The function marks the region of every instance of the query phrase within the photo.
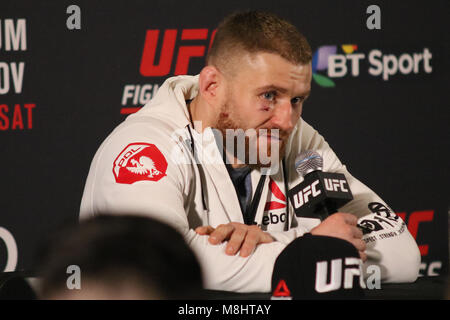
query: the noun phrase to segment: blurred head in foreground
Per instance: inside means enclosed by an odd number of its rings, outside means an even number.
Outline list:
[[[39,275],[41,279],[39,294],[40,299],[98,299],[102,300],[125,299],[194,299],[200,296],[202,289],[202,278],[200,266],[195,256],[180,234],[169,226],[149,218],[133,216],[114,216],[103,215],[81,222],[79,225],[68,227],[51,236],[39,255]]]

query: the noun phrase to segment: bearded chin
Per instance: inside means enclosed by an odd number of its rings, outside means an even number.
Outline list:
[[[216,138],[218,138],[218,142],[222,142],[223,149],[227,156],[225,159],[229,164],[241,166],[247,165],[255,169],[265,169],[264,171],[276,172],[284,155],[285,145],[285,141],[274,138],[268,138],[264,135],[268,133],[263,130],[248,129],[244,130],[239,121],[234,119],[228,108],[223,108],[224,111],[220,113],[219,118],[215,127],[216,131]],[[217,137],[217,133],[220,133],[221,137]]]
[[[253,168],[262,169],[273,170],[277,171],[279,167],[281,161],[284,155],[285,145],[284,141],[276,139],[267,138],[265,135],[260,135],[259,132],[256,143],[251,143],[249,147],[251,151],[257,155],[257,160],[255,164],[249,164]]]

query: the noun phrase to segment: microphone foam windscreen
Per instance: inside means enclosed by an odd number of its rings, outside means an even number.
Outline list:
[[[314,236],[308,233],[290,243],[280,254],[275,263],[272,278],[272,299],[363,299],[365,285],[363,281],[362,268],[362,261],[356,248],[349,242],[338,238],[322,236]]]
[[[320,172],[323,168],[323,159],[318,152],[311,150],[306,150],[297,155],[294,166],[298,174],[303,177],[307,174],[313,171],[319,170]]]

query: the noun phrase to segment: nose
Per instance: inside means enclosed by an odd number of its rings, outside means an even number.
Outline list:
[[[271,120],[272,120],[273,125],[281,130],[288,132],[292,131],[294,127],[294,122],[292,118],[292,112],[293,112],[291,104],[289,100],[288,102],[284,102],[277,105],[275,109]]]

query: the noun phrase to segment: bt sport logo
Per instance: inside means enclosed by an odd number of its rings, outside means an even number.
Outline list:
[[[387,81],[393,76],[399,73],[404,75],[417,74],[422,70],[426,73],[432,73],[432,68],[431,64],[432,54],[428,48],[424,48],[422,52],[408,53],[403,53],[398,56],[391,54],[384,54],[380,49],[371,49],[367,55],[358,51],[358,45],[354,44],[344,44],[340,46],[342,52],[338,53],[338,45],[325,45],[318,48],[314,53],[312,63],[313,79],[320,87],[335,87],[335,83],[332,79],[342,78],[348,75],[357,78],[360,74],[360,67],[361,61],[368,60],[369,66],[367,73],[372,76],[376,77],[381,76],[382,80]]]

